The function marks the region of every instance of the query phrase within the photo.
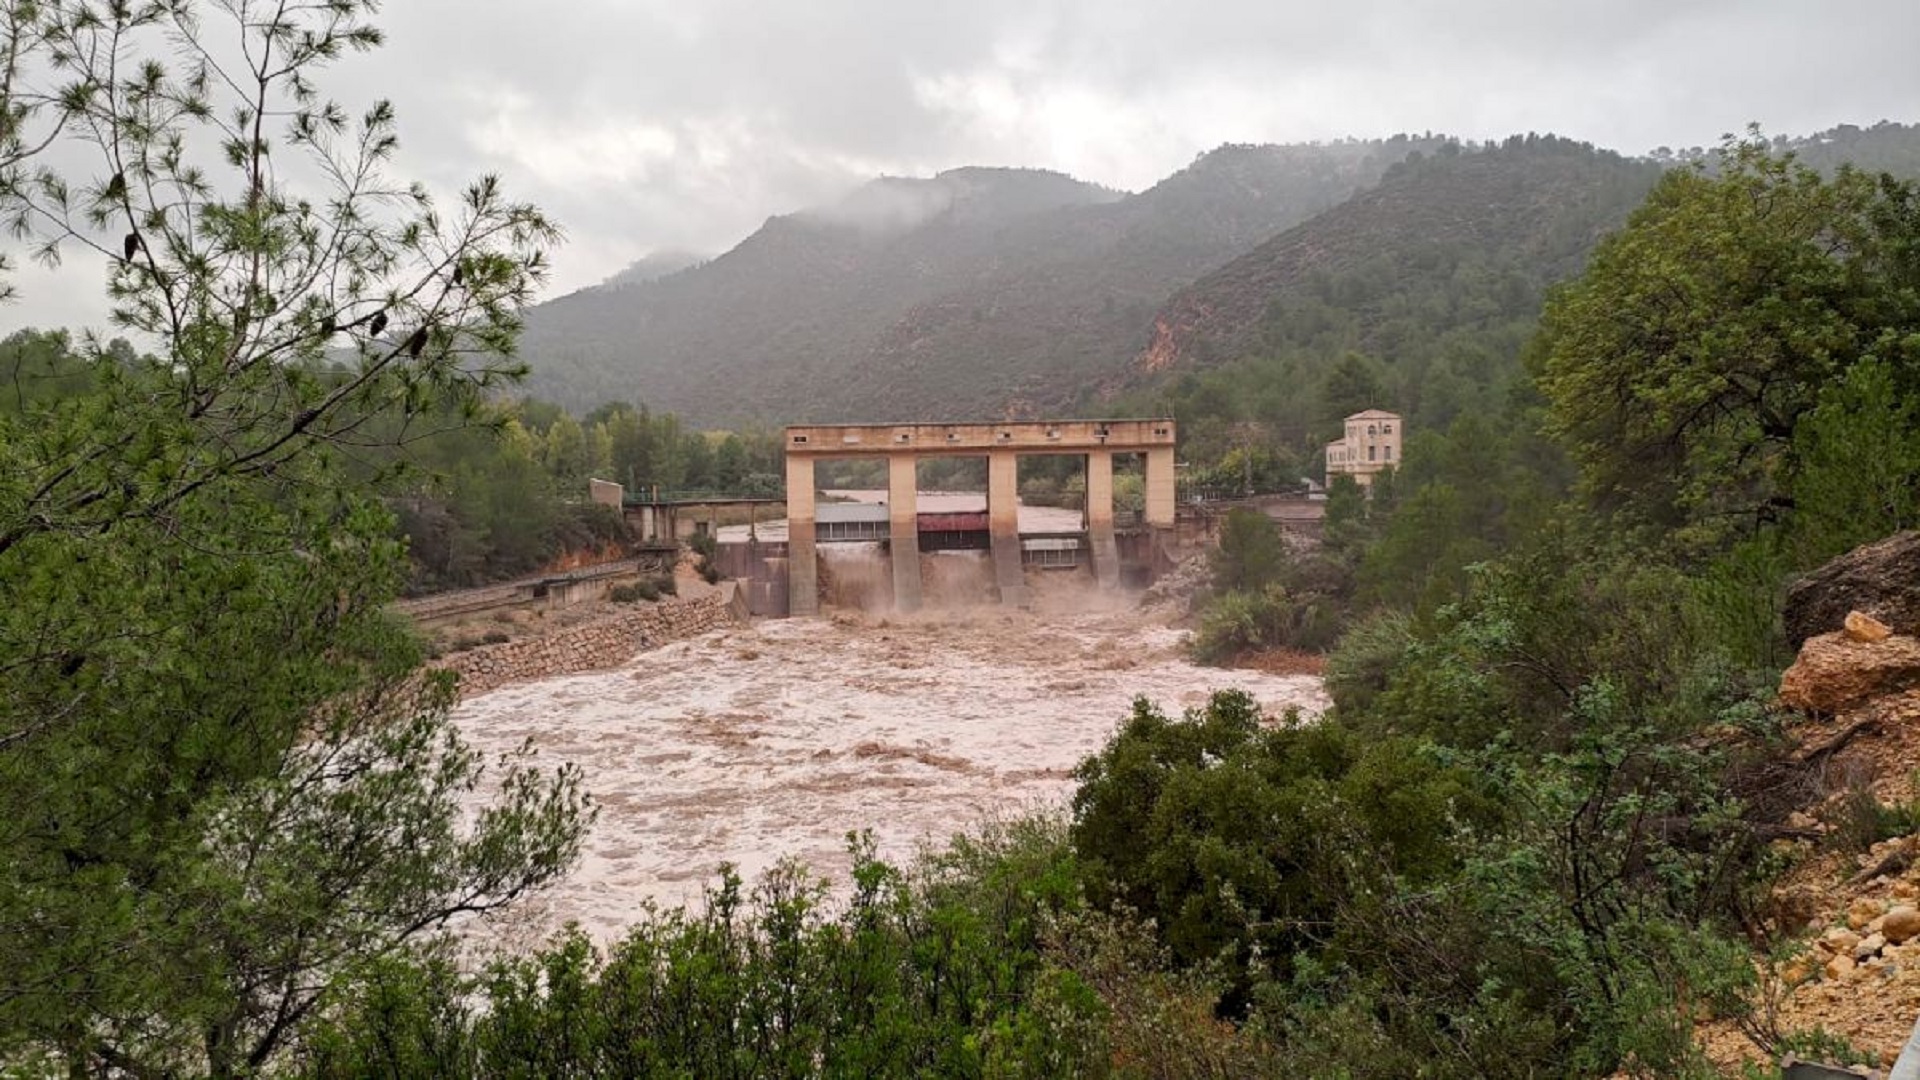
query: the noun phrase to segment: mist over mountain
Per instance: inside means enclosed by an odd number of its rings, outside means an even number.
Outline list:
[[[1223,146],[1146,191],[1132,196],[1041,170],[968,168],[925,179],[879,179],[830,206],[773,218],[736,248],[700,267],[634,288],[585,290],[531,310],[522,351],[533,367],[531,391],[580,408],[611,399],[641,400],[701,423],[968,416],[982,418],[1046,406],[1076,396],[1081,382],[1125,359],[1157,306],[1177,287],[1278,231],[1337,204],[1417,148],[1439,146],[1439,138],[1404,138],[1314,146]]]
[[[710,260],[712,256],[679,250],[662,250],[649,253],[608,278],[598,287],[609,289],[619,289],[646,284],[703,264]]]
[[[1553,136],[1517,136],[1496,146],[1427,135],[1306,145],[1224,145],[1142,192],[1125,194],[1042,169],[960,168],[928,178],[882,177],[829,204],[772,219],[733,249],[708,261],[672,252],[647,257],[600,286],[560,298],[529,311],[523,354],[532,366],[530,392],[580,410],[618,399],[676,412],[698,426],[1013,417],[1080,409],[1315,334],[1305,309],[1344,328],[1339,342],[1322,332],[1319,350],[1340,346],[1374,354],[1390,371],[1461,321],[1456,278],[1473,273],[1505,282],[1491,303],[1521,333],[1548,285],[1571,276],[1603,233],[1619,225],[1662,170],[1702,158],[1698,147],[1632,158]],[[1920,173],[1920,127],[1883,123],[1773,141],[1825,170],[1847,161],[1909,175]]]

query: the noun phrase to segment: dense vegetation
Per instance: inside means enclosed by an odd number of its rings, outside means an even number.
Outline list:
[[[1817,779],[1782,780],[1788,738],[1768,702],[1784,652],[1775,606],[1786,577],[1859,540],[1914,523],[1913,364],[1920,303],[1920,189],[1853,171],[1825,179],[1755,143],[1734,143],[1706,170],[1669,173],[1577,281],[1553,293],[1525,373],[1500,407],[1432,434],[1371,500],[1338,490],[1324,550],[1303,560],[1257,514],[1232,517],[1214,570],[1220,588],[1265,598],[1284,615],[1308,592],[1347,622],[1328,677],[1337,708],[1314,725],[1271,722],[1235,693],[1174,719],[1142,700],[1103,750],[1081,764],[1070,820],[991,830],[904,870],[860,858],[847,904],[826,906],[790,874],[773,877],[750,904],[723,881],[704,914],[655,913],[603,957],[576,939],[466,979],[433,961],[374,971],[303,1061],[317,1075],[383,1070],[510,1075],[556,1071],[706,1075],[926,1073],[950,1075],[1469,1077],[1712,1075],[1693,1040],[1696,1018],[1731,1018],[1764,1051],[1848,1052],[1830,1033],[1779,1029],[1753,961],[1799,930],[1771,908],[1766,887],[1781,865],[1766,843],[1789,813],[1821,795]],[[1753,472],[1700,483],[1757,456]],[[1739,363],[1763,370],[1749,394]]]
[[[350,1],[240,17],[173,5],[7,4],[0,204],[15,229],[102,270],[116,326],[155,350],[27,335],[8,342],[8,391],[0,401],[0,899],[0,1068],[14,1075],[258,1075],[298,1040],[340,972],[396,954],[459,916],[496,909],[557,876],[574,858],[591,813],[573,770],[548,770],[517,754],[485,764],[493,795],[476,795],[483,764],[449,726],[450,680],[420,673],[421,644],[386,612],[405,576],[405,555],[377,495],[394,470],[360,454],[390,427],[478,410],[518,369],[506,358],[556,230],[483,177],[450,206],[389,195],[394,119],[380,103],[355,116],[317,94],[311,79],[337,57],[377,44],[366,5]],[[246,51],[192,50],[213,32],[247,38]],[[303,190],[269,168],[268,155],[296,175],[329,179]]]
[[[1190,460],[1211,464],[1236,449],[1278,459],[1291,480],[1312,471],[1324,441],[1339,435],[1342,417],[1369,407],[1390,407],[1407,417],[1410,431],[1435,430],[1463,415],[1500,409],[1548,288],[1576,273],[1598,236],[1622,223],[1660,176],[1660,168],[1558,138],[1517,137],[1497,146],[1458,147],[1396,166],[1376,188],[1251,250],[1182,291],[1158,316],[1159,333],[1127,381],[1144,387],[1108,407],[1116,413],[1175,415]]]
[[[561,558],[594,557],[625,544],[628,532],[619,514],[585,501],[589,477],[616,481],[635,493],[714,491],[736,494],[775,494],[781,489],[779,436],[760,432],[707,433],[684,430],[677,417],[622,403],[605,404],[578,418],[550,403],[525,398],[515,404],[490,406],[479,416],[457,424],[446,416],[440,429],[376,456],[398,455],[411,471],[406,483],[392,486],[388,499],[411,558],[413,591],[465,586],[537,571]]]
[[[567,870],[593,817],[576,775],[515,756],[484,766],[447,721],[453,689],[386,609],[412,572],[461,581],[541,559],[558,534],[532,503],[602,470],[663,483],[765,483],[766,442],[687,435],[672,418],[614,405],[579,418],[536,402],[500,407],[513,346],[555,230],[483,178],[451,209],[387,197],[393,118],[378,104],[354,120],[311,82],[336,57],[378,44],[367,4],[346,0],[223,26],[260,46],[220,62],[192,5],[107,8],[9,3],[0,202],[21,231],[103,262],[116,325],[153,349],[33,333],[7,340],[0,434],[0,1069],[21,1075],[1310,1076],[1363,1077],[1702,1076],[1694,1019],[1730,1017],[1769,1051],[1822,1037],[1775,1027],[1752,960],[1794,931],[1768,904],[1772,833],[1819,785],[1781,782],[1788,736],[1767,701],[1785,652],[1775,602],[1791,574],[1920,517],[1920,187],[1887,174],[1812,171],[1753,140],[1667,174],[1522,333],[1529,279],[1490,246],[1432,255],[1446,287],[1392,287],[1364,260],[1321,282],[1324,320],[1282,296],[1255,351],[1328,361],[1308,423],[1395,385],[1432,424],[1371,499],[1337,488],[1322,551],[1303,559],[1254,515],[1230,519],[1215,574],[1247,607],[1220,625],[1219,644],[1318,644],[1343,630],[1328,673],[1334,712],[1306,725],[1226,693],[1176,719],[1144,699],[1078,772],[1069,816],[990,827],[902,868],[881,863],[858,837],[844,901],[790,867],[748,889],[724,876],[698,910],[642,910],[629,937],[602,952],[576,934],[468,969],[442,934],[452,920],[501,908]],[[1404,294],[1458,322],[1460,353],[1423,354],[1385,297]],[[303,191],[267,167],[269,123],[326,183]],[[1405,370],[1331,350],[1343,334],[1423,360]],[[1493,154],[1596,163],[1585,148],[1522,142]],[[98,174],[53,172],[40,151],[56,142],[95,161]],[[1222,440],[1244,476],[1288,447]],[[1604,208],[1643,175],[1602,159]],[[1440,154],[1397,175],[1442,175],[1473,155]],[[1573,259],[1572,236],[1550,221],[1533,234]],[[1042,196],[1112,203],[1053,177]],[[1339,328],[1343,295],[1383,313]],[[153,58],[129,79],[103,67],[129,54]],[[1239,377],[1257,397],[1259,354]]]
[[[564,558],[599,557],[630,540],[621,516],[586,500],[588,478],[619,479],[634,491],[770,494],[780,491],[780,443],[776,434],[686,432],[676,417],[621,403],[606,404],[579,419],[550,403],[528,398],[513,402],[444,403],[406,416],[374,414],[359,424],[353,456],[342,464],[351,480],[377,491],[394,517],[394,536],[406,540],[406,591],[415,592],[476,585],[538,571]],[[28,331],[0,340],[0,412],[23,418],[52,402],[99,392],[101,367],[65,333]],[[155,364],[118,338],[105,348],[105,365],[120,373]],[[314,361],[306,369],[319,380],[345,379],[348,370],[336,362]]]

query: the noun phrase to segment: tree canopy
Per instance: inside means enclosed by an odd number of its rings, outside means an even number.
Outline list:
[[[420,645],[385,609],[404,579],[405,557],[377,484],[393,470],[360,456],[417,437],[420,425],[468,416],[516,368],[506,356],[556,230],[483,177],[446,213],[420,188],[383,175],[396,145],[391,109],[375,102],[355,120],[314,81],[334,58],[379,43],[366,1],[282,4],[9,2],[0,208],[43,257],[99,261],[116,325],[141,344],[21,334],[0,349],[10,381],[0,400],[0,820],[1,1063],[81,1074],[237,1076],[262,1071],[324,1001],[334,978],[548,882],[572,861],[591,813],[573,771],[547,772],[514,755],[487,770],[450,727],[451,678],[419,672]]]
[[[1920,265],[1920,191],[1911,184],[1842,168],[1831,179],[1773,152],[1758,137],[1729,143],[1713,163],[1669,172],[1625,228],[1600,244],[1588,272],[1549,302],[1533,365],[1549,407],[1549,427],[1579,465],[1584,489],[1597,505],[1663,530],[1678,530],[1678,542],[1709,539],[1777,518],[1794,505],[1793,481],[1801,464],[1794,437],[1825,389],[1862,361],[1878,360],[1900,374],[1903,393],[1920,389],[1910,373],[1920,369]]]

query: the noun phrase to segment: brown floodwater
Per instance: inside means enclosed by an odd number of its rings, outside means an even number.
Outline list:
[[[883,855],[908,858],[920,843],[939,842],[989,817],[1066,807],[1074,765],[1103,744],[1140,694],[1172,713],[1203,703],[1216,688],[1244,688],[1276,716],[1293,707],[1314,714],[1326,704],[1318,678],[1196,667],[1182,654],[1183,635],[1116,597],[1094,612],[1084,591],[1042,591],[1036,613],[977,607],[898,619],[859,615],[772,621],[717,632],[640,654],[621,668],[509,686],[461,703],[454,717],[463,734],[489,755],[532,742],[544,764],[578,764],[601,813],[580,864],[563,882],[512,912],[512,935],[538,938],[573,919],[602,941],[618,935],[648,899],[667,905],[696,899],[723,862],[735,864],[750,883],[782,858],[796,858],[819,874],[840,878],[849,864],[844,835],[871,829]]]

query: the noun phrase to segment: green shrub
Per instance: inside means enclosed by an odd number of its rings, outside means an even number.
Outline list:
[[[653,602],[659,599],[658,589],[650,579],[637,582],[614,586],[609,593],[609,600],[618,603]]]
[[[714,561],[718,546],[717,538],[711,534],[704,533],[695,535],[689,542],[689,546],[696,556],[695,571],[709,584],[717,584],[722,576]]]
[[[1300,954],[1335,945],[1345,932],[1359,940],[1379,934],[1373,905],[1397,888],[1442,879],[1458,861],[1452,836],[1463,823],[1487,820],[1492,811],[1475,793],[1465,773],[1441,765],[1404,740],[1358,741],[1336,724],[1268,727],[1253,699],[1238,691],[1215,693],[1206,707],[1171,720],[1143,699],[1104,749],[1078,766],[1072,837],[1097,908],[1120,904],[1157,924],[1174,963],[1185,968],[1221,959],[1230,990],[1226,1011],[1242,1009],[1258,981],[1286,975]]]
[[[1398,612],[1384,610],[1361,621],[1348,630],[1329,657],[1325,675],[1325,686],[1337,705],[1344,710],[1364,710],[1387,686],[1390,678],[1418,639],[1412,618]]]
[[[1040,938],[1058,910],[1078,902],[1070,854],[1060,824],[1041,821],[991,827],[903,870],[876,859],[869,839],[855,839],[850,899],[829,904],[825,884],[792,863],[777,869],[749,892],[728,868],[698,908],[646,909],[625,938],[603,953],[575,928],[535,954],[498,959],[482,973],[466,976],[430,955],[371,968],[340,989],[306,1045],[301,1070],[310,1076],[665,1076],[712,1077],[857,1076],[1104,1077],[1112,1074],[1105,1005],[1084,979],[1048,959]]]
[[[1294,598],[1282,586],[1270,585],[1256,592],[1234,591],[1219,595],[1203,614],[1193,645],[1194,656],[1203,663],[1222,663],[1245,651],[1274,648],[1289,648],[1318,652],[1333,645],[1339,634],[1337,616],[1330,603],[1315,597]]]
[[[1278,580],[1288,561],[1287,550],[1274,522],[1262,512],[1237,508],[1228,512],[1222,524],[1218,547],[1211,554],[1212,585],[1221,592],[1257,591]]]
[[[656,602],[663,596],[677,595],[677,584],[671,575],[657,575],[632,583],[614,586],[609,592],[609,599],[617,603]]]

